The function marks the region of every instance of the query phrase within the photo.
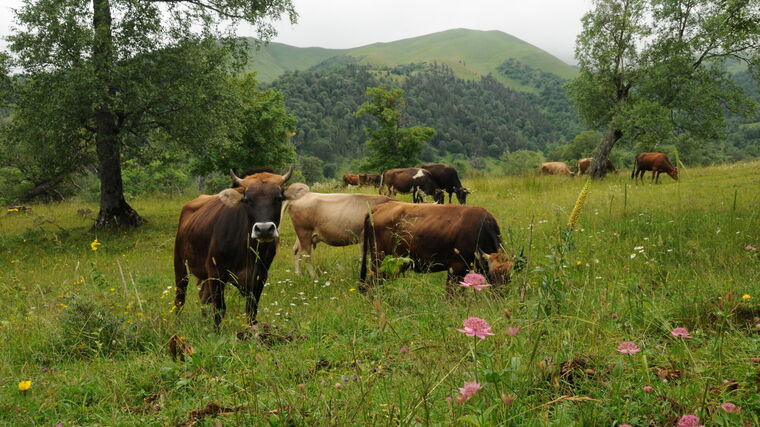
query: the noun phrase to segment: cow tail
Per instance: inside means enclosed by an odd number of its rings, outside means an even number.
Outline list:
[[[634,159],[633,169],[632,171],[631,178],[633,179],[635,175],[637,167],[637,163],[638,157],[637,155]]]
[[[363,235],[362,256],[362,261],[360,273],[360,279],[361,283],[365,283],[367,274],[367,256],[371,243],[371,239],[370,235],[374,235],[372,228],[372,224],[371,211],[365,216],[364,225]]]

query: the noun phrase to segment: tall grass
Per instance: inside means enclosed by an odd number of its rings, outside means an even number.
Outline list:
[[[175,424],[211,421],[214,403],[225,409],[218,419],[234,425],[467,423],[478,425],[673,425],[683,414],[696,414],[708,425],[760,424],[757,368],[760,285],[759,252],[744,247],[760,247],[760,162],[726,166],[690,169],[678,184],[668,178],[660,185],[634,185],[624,174],[593,182],[575,230],[566,238],[561,236],[584,181],[557,177],[479,177],[464,181],[474,191],[467,202],[488,208],[499,220],[507,246],[530,253],[528,276],[518,275],[506,289],[469,292],[454,298],[444,292],[445,274],[408,274],[364,295],[357,291],[360,247],[331,248],[320,244],[312,255],[319,279],[293,275],[293,232],[288,218],[283,218],[282,239],[260,307],[260,330],[249,339],[236,338],[245,329],[244,301],[233,287],[227,290],[228,311],[219,333],[214,332],[211,319],[201,315],[198,299],[192,292],[181,316],[171,312],[173,297],[172,244],[180,206],[193,196],[135,199],[134,206],[150,222],[130,233],[92,233],[89,219],[78,216],[77,209],[94,205],[76,202],[34,206],[31,214],[0,215],[0,418],[7,425]],[[456,331],[470,315],[486,319],[496,335],[479,341]],[[171,360],[166,341],[175,333],[195,349],[184,362]],[[466,402],[457,402],[458,389],[467,381],[478,381],[483,387]],[[628,356],[615,351],[624,340],[634,342],[642,351]],[[743,408],[740,413],[725,413],[719,406],[729,401]],[[674,327],[686,327],[693,338],[672,337]],[[31,389],[22,394],[16,384],[32,379]],[[95,252],[89,245],[96,237],[103,245]],[[521,328],[515,336],[506,333],[511,326]]]

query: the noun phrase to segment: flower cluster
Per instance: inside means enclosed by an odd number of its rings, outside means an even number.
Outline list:
[[[495,335],[490,332],[490,326],[486,320],[476,317],[470,317],[463,322],[464,329],[458,329],[458,331],[464,333],[469,336],[474,336],[484,340],[487,335]]]
[[[465,276],[463,281],[458,284],[463,287],[467,287],[472,288],[477,291],[482,290],[492,285],[485,283],[486,278],[483,275],[475,273],[470,273]]]

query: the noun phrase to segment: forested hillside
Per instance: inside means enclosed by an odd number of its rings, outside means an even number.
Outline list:
[[[508,89],[490,75],[477,80],[465,80],[456,77],[452,69],[443,64],[416,64],[380,69],[353,64],[334,68],[326,68],[320,64],[310,71],[286,73],[270,85],[283,92],[287,108],[298,118],[298,133],[293,139],[299,154],[315,156],[328,163],[338,161],[342,158],[360,156],[365,138],[364,129],[370,122],[354,117],[353,113],[365,101],[364,92],[366,87],[383,85],[404,89],[407,102],[404,118],[405,124],[431,126],[437,133],[431,144],[423,150],[422,159],[428,161],[452,154],[468,157],[497,157],[506,150],[513,151],[523,149],[547,151],[573,138],[580,128],[567,99],[553,100],[554,95],[562,97],[560,79],[545,73],[538,77],[539,86],[548,81],[544,89],[547,93],[528,94]]]

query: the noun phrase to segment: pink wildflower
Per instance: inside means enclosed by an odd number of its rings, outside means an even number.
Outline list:
[[[458,329],[457,331],[464,333],[469,336],[475,336],[483,340],[487,335],[495,335],[490,332],[490,327],[488,323],[483,319],[475,317],[470,317],[463,322],[464,329]]]
[[[613,318],[611,319],[618,319],[619,317],[620,316],[616,313],[612,313],[611,317]]]
[[[507,334],[510,336],[514,336],[518,335],[521,329],[520,327],[508,327],[507,330]]]
[[[747,244],[744,248],[745,251],[756,251],[757,249],[756,247],[750,244]]]
[[[632,427],[631,425],[627,424],[621,424],[617,427]]]
[[[635,343],[631,342],[623,342],[617,347],[617,351],[622,354],[633,354],[637,353],[641,351],[640,349]]]
[[[647,385],[643,387],[643,391],[646,393],[651,393],[655,390],[654,389],[651,385]]]
[[[679,328],[675,328],[671,331],[671,335],[675,337],[689,338],[693,338],[692,337],[686,328],[678,327]]]
[[[452,397],[450,396],[448,396],[443,399],[447,402],[451,402],[452,401]]]
[[[479,291],[492,285],[485,283],[485,278],[483,275],[475,273],[469,273],[463,278],[465,279],[459,284],[464,287],[470,287],[475,290]]]
[[[463,387],[459,388],[460,395],[456,397],[458,402],[465,402],[477,393],[481,389],[481,385],[476,382],[469,382],[465,381]]]
[[[677,427],[705,427],[699,424],[701,422],[697,416],[689,414],[690,415],[685,415],[680,418],[677,424]]]
[[[740,407],[738,407],[734,404],[730,402],[725,402],[727,403],[724,403],[720,406],[723,411],[727,413],[737,413],[740,411]]]
[[[406,354],[410,351],[405,347],[401,347],[399,351],[402,354]]]

